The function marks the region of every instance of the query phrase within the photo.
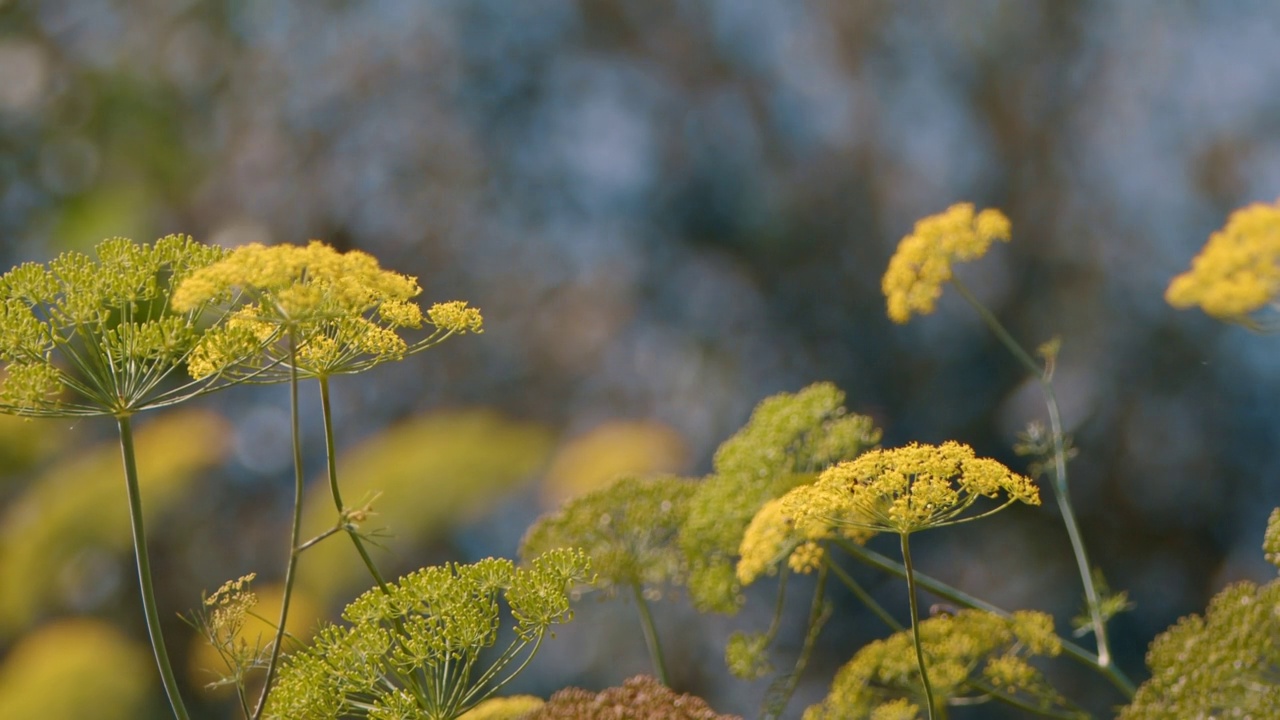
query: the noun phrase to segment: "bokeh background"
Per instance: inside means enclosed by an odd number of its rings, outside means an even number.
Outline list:
[[[1001,208],[1013,219],[1014,241],[962,271],[965,280],[1027,346],[1062,337],[1056,385],[1081,454],[1072,463],[1074,497],[1096,565],[1137,604],[1112,630],[1120,664],[1138,680],[1150,638],[1233,579],[1273,577],[1258,548],[1267,513],[1280,502],[1280,364],[1273,339],[1167,307],[1162,291],[1236,206],[1280,197],[1280,10],[1265,0],[1096,2],[793,0],[342,0],[261,2],[0,1],[0,265],[43,260],[117,234],[145,241],[175,231],[220,244],[324,241],[419,278],[427,302],[464,298],[485,311],[486,332],[334,385],[349,497],[378,491],[391,538],[381,560],[397,569],[514,552],[525,527],[560,498],[620,471],[662,469],[697,476],[761,397],[830,379],[848,392],[850,409],[875,416],[889,444],[957,438],[1012,464],[1015,433],[1044,412],[1034,385],[954,293],[930,316],[896,327],[885,318],[878,280],[896,244],[918,218],[964,200]],[[90,698],[96,711],[163,718],[144,640],[109,422],[4,421],[0,472],[0,716],[28,717],[22,697]],[[234,390],[144,423],[152,458],[143,469],[168,631],[193,692],[208,678],[190,630],[176,618],[224,581],[255,570],[265,601],[281,567],[290,480],[285,390]],[[1064,531],[1049,507],[918,539],[923,569],[1006,606],[1048,609],[1064,625],[1083,603]],[[632,606],[588,600],[516,688],[545,695],[569,683],[600,689],[648,668]],[[657,606],[678,689],[702,693],[717,709],[753,716],[765,686],[726,678],[720,652],[730,630],[765,626],[772,591],[764,587],[738,618],[697,618],[679,596]],[[367,586],[348,547],[335,541],[302,559],[302,630]],[[824,635],[791,713],[816,700],[853,648],[884,631],[849,602]],[[1054,677],[1103,716],[1120,699],[1102,682],[1064,661]],[[902,584],[858,571],[884,601],[901,608]],[[224,697],[204,695],[200,717],[234,717]],[[322,440],[311,421],[306,456],[319,475]],[[331,523],[317,494],[315,528]]]

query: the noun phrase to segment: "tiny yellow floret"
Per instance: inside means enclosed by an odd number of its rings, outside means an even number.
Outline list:
[[[1190,270],[1174,278],[1166,291],[1165,298],[1171,306],[1181,309],[1198,306],[1207,314],[1220,319],[1239,320],[1275,301],[1280,289],[1280,201],[1273,205],[1253,204],[1232,213],[1225,227],[1211,235],[1203,249],[1194,259]]]
[[[942,292],[942,285],[952,278],[953,263],[975,260],[985,255],[994,240],[1007,241],[1011,238],[1011,222],[1000,210],[986,209],[976,213],[972,203],[960,203],[951,206],[943,213],[926,217],[916,223],[913,232],[902,239],[882,279],[882,291],[886,298],[888,315],[896,323],[907,323],[913,314],[926,315],[932,313]]]

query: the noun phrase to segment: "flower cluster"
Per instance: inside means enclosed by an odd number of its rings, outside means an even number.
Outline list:
[[[852,461],[843,462],[825,471],[813,486],[799,488],[787,496],[784,506],[792,521],[801,524],[819,521],[874,531],[886,531],[904,534],[986,516],[1016,501],[1036,505],[1040,503],[1038,490],[1033,481],[1012,471],[994,459],[976,458],[971,447],[949,440],[938,446],[913,443],[901,448],[868,451]],[[1003,494],[1006,498],[1000,506],[976,516],[962,515],[980,497],[997,498]]]
[[[689,591],[698,609],[729,613],[737,610],[741,603],[740,585],[736,575],[737,558],[748,525],[767,502],[815,479],[816,474],[835,462],[855,457],[878,442],[881,434],[869,417],[847,413],[843,406],[844,394],[830,383],[816,383],[795,394],[783,393],[760,401],[746,425],[718,448],[714,458],[714,474],[704,480],[690,500],[688,519],[678,539],[690,566]]]
[[[165,388],[164,381],[187,361],[200,336],[201,317],[212,305],[197,301],[180,308],[170,305],[170,291],[188,277],[222,258],[226,251],[197,243],[187,236],[170,235],[149,245],[115,237],[98,243],[94,256],[66,251],[47,264],[25,263],[0,276],[0,361],[6,370],[0,384],[0,411],[24,415],[121,415],[172,403],[197,393],[200,387]]]
[[[811,572],[822,562],[825,552],[820,543],[836,537],[843,537],[862,544],[872,533],[842,520],[857,520],[857,517],[841,517],[829,515],[806,514],[798,518],[787,508],[799,498],[831,491],[828,487],[810,484],[800,486],[782,497],[768,501],[754,517],[744,532],[739,551],[740,558],[736,567],[736,576],[741,585],[749,585],[762,575],[775,573],[784,561],[792,571],[804,573]],[[833,513],[838,511],[835,502],[809,501],[832,508]]]
[[[907,323],[913,314],[926,315],[932,313],[942,292],[942,285],[952,278],[953,263],[971,261],[984,255],[994,240],[1008,241],[1011,237],[1011,224],[1007,217],[997,209],[986,209],[976,213],[972,203],[954,204],[943,213],[923,218],[917,222],[912,233],[901,240],[882,280],[882,291],[886,298],[889,316],[895,323]]]
[[[228,322],[206,333],[193,354],[190,371],[195,378],[229,373],[266,382],[285,378],[292,362],[302,376],[321,377],[354,372],[433,346],[452,334],[483,331],[480,312],[459,301],[435,305],[425,315],[413,299],[422,292],[416,279],[381,268],[374,257],[358,251],[343,253],[315,240],[306,246],[249,244],[235,249],[227,257],[191,275],[174,293],[174,307],[183,308],[210,302],[237,308]],[[436,329],[425,338],[409,344],[398,332],[421,327],[426,322]]]
[[[1166,292],[1166,302],[1177,308],[1200,307],[1209,315],[1222,319],[1245,320],[1248,315],[1273,302],[1280,291],[1280,202],[1272,205],[1254,204],[1233,212],[1222,229],[1213,233],[1199,255],[1193,260],[1191,269],[1173,279]]]
[[[1280,579],[1260,587],[1250,582],[1242,582],[1228,587],[1212,599],[1204,616],[1188,616],[1152,641],[1146,658],[1152,677],[1140,686],[1132,702],[1118,716],[1120,720],[1154,720],[1158,718],[1200,718],[1215,717],[1256,718],[1273,717],[1280,704],[1280,620]]]
[[[568,502],[558,511],[542,518],[532,526],[521,544],[521,557],[530,557],[554,548],[571,547],[583,549],[591,559],[600,587],[607,590],[617,586],[653,587],[668,584],[683,585],[685,559],[674,541],[685,519],[689,501],[698,486],[692,481],[668,475],[650,478],[623,478],[606,487]]]
[[[1028,661],[1032,657],[1053,657],[1061,652],[1061,640],[1055,635],[1052,617],[1038,612],[1020,611],[1007,618],[977,610],[962,610],[957,613],[939,615],[920,622],[921,640],[936,703],[988,695],[1016,699],[1041,711],[1058,710],[1064,701]],[[925,704],[911,631],[903,631],[868,644],[839,670],[824,701],[807,709],[804,720],[834,720],[838,718],[918,718]]]
[[[536,649],[550,626],[570,620],[570,585],[590,581],[590,562],[581,551],[555,550],[533,559],[528,567],[518,569],[511,561],[490,558],[473,564],[423,568],[384,588],[371,589],[349,604],[342,615],[348,626],[323,626],[311,646],[288,657],[267,707],[266,717],[286,719],[339,717],[349,713],[374,718],[419,718],[449,720],[484,699],[502,683],[501,670],[514,661],[519,668]],[[485,652],[496,644],[501,617],[500,597],[510,610],[515,638],[496,656]],[[477,672],[482,653],[493,663],[482,672]]]

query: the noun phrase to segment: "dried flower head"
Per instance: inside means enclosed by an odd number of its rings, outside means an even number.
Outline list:
[[[868,451],[854,460],[840,463],[824,472],[812,487],[798,489],[788,496],[785,506],[798,522],[811,522],[810,518],[872,531],[887,531],[903,534],[984,517],[1016,501],[1036,505],[1040,503],[1038,490],[1032,480],[1011,471],[996,460],[976,457],[969,446],[951,440],[938,446],[913,443],[901,448]],[[1001,498],[1005,501],[998,507],[973,516],[963,516],[979,497]]]
[[[920,622],[921,641],[936,702],[948,702],[998,694],[1017,699],[1042,711],[1062,711],[1065,702],[1028,660],[1036,656],[1053,657],[1061,651],[1061,642],[1054,633],[1052,617],[1038,612],[1020,611],[1007,618],[976,610],[963,610],[951,615],[939,615]],[[807,709],[804,720],[831,720],[847,718],[912,718],[925,704],[911,631],[907,630],[866,645],[839,670],[824,701]]]
[[[621,687],[608,688],[598,693],[575,688],[568,688],[557,692],[540,708],[526,716],[524,720],[742,720],[737,716],[717,714],[703,699],[687,694],[677,694],[653,678],[645,676],[637,676],[627,679]]]
[[[250,244],[237,248],[221,261],[190,275],[174,294],[174,305],[179,307],[212,302],[237,309],[229,322],[208,332],[197,348],[190,370],[196,378],[225,373],[266,382],[288,377],[291,342],[298,371],[304,376],[319,377],[358,372],[385,361],[396,360],[432,346],[455,334],[483,331],[480,312],[460,301],[435,305],[425,316],[413,299],[422,292],[415,278],[381,268],[373,256],[357,251],[342,253],[316,240],[306,246]],[[435,328],[428,336],[410,343],[400,336],[402,330],[420,328],[425,323]]]
[[[1202,250],[1192,262],[1191,269],[1173,279],[1166,292],[1166,301],[1175,308],[1201,307],[1207,314],[1220,319],[1246,321],[1248,315],[1273,302],[1280,291],[1280,202],[1272,205],[1254,204],[1233,212],[1222,229],[1213,233]]]
[[[47,264],[25,263],[0,276],[0,361],[5,369],[0,384],[0,412],[34,416],[127,415],[144,409],[172,404],[212,388],[209,383],[174,386],[166,382],[187,362],[200,337],[212,304],[198,301],[177,309],[171,302],[171,291],[183,280],[222,257],[224,250],[197,243],[187,236],[169,235],[149,245],[115,237],[98,243],[94,256],[66,251]]]
[[[907,323],[913,314],[926,315],[932,313],[942,292],[942,285],[952,278],[953,263],[970,261],[984,256],[993,241],[1008,241],[1011,237],[1011,223],[1003,213],[995,209],[985,209],[975,214],[975,207],[969,203],[954,204],[943,213],[926,217],[917,222],[912,233],[901,240],[882,279],[882,291],[886,298],[889,316],[895,323]]]
[[[800,485],[811,483],[819,472],[838,461],[852,458],[878,442],[881,434],[869,417],[847,413],[843,406],[845,394],[829,383],[817,383],[794,394],[782,393],[760,401],[746,425],[718,448],[714,458],[714,473],[703,481],[690,501],[688,519],[681,531],[679,541],[690,567],[689,591],[698,609],[729,613],[737,610],[741,603],[741,587],[736,576],[737,557],[748,525],[767,502]]]

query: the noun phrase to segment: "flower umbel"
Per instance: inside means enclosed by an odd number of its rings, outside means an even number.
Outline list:
[[[164,382],[187,361],[200,336],[201,317],[211,309],[208,302],[194,302],[179,309],[170,304],[170,290],[184,279],[222,257],[224,250],[197,243],[187,236],[170,235],[148,245],[121,238],[106,239],[97,246],[93,257],[77,252],[64,253],[46,265],[26,262],[0,277],[0,359],[5,371],[0,384],[0,412],[32,416],[125,415],[150,407],[169,405],[210,388],[207,383],[167,387]]]
[[[432,346],[457,333],[482,332],[482,319],[478,310],[458,301],[436,305],[425,315],[413,299],[422,292],[415,278],[381,268],[375,258],[358,250],[342,253],[316,240],[306,246],[249,244],[235,249],[225,259],[192,275],[175,292],[174,303],[177,308],[208,301],[237,307],[231,321],[207,334],[196,350],[191,369],[196,377],[225,373],[269,382],[287,379],[289,372],[288,334],[294,337],[297,368],[302,377],[320,377],[359,372],[385,361],[396,360]],[[419,328],[427,323],[435,329],[426,337],[410,343],[400,336],[402,330]]]
[[[933,312],[943,284],[952,278],[953,263],[970,261],[984,256],[993,241],[1008,241],[1011,237],[1011,224],[1003,213],[995,209],[986,209],[976,213],[972,203],[954,204],[943,213],[923,218],[917,222],[912,233],[901,240],[882,280],[882,291],[886,298],[889,317],[896,323],[907,323],[913,314],[927,315]]]
[[[1222,229],[1212,234],[1203,249],[1192,262],[1191,269],[1173,279],[1166,292],[1166,301],[1175,308],[1198,306],[1211,316],[1221,319],[1247,322],[1248,315],[1274,302],[1280,290],[1280,201],[1272,205],[1257,203],[1233,212]]]
[[[797,488],[784,498],[788,510],[798,522],[808,522],[813,518],[872,531],[888,531],[902,534],[966,521],[989,515],[1017,501],[1038,506],[1040,502],[1038,490],[1030,479],[1013,472],[996,460],[975,457],[972,448],[957,442],[949,441],[937,446],[913,443],[901,448],[868,451],[852,461],[843,462],[825,471],[812,487]],[[998,498],[1004,495],[1004,502],[998,507],[974,516],[962,515],[979,497]]]

